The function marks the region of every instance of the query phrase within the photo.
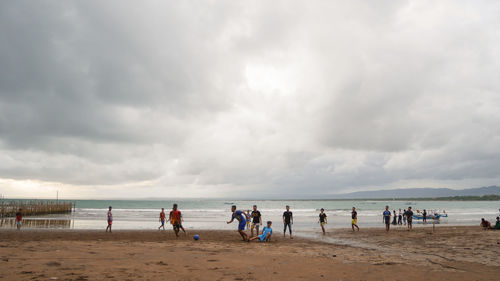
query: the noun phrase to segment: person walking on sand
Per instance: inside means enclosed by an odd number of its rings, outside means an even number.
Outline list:
[[[406,213],[407,219],[408,229],[409,231],[412,230],[412,226],[413,212],[411,207],[408,207],[408,209]]]
[[[388,232],[390,228],[391,218],[391,211],[389,211],[389,206],[387,206],[386,205],[385,210],[383,213],[383,221],[385,224],[386,228],[386,232]]]
[[[351,218],[352,216],[351,223],[352,231],[354,231],[354,227],[356,227],[359,232],[359,227],[357,225],[357,212],[355,208],[356,207],[352,207]]]
[[[17,230],[21,230],[23,218],[23,215],[22,208],[19,208],[17,213],[16,214],[16,226]]]
[[[164,210],[164,208],[162,208],[159,216],[159,220],[161,223],[160,227],[158,227],[158,229],[163,228],[164,231],[165,229],[165,220],[166,216]]]
[[[251,237],[254,237],[253,232],[254,229],[256,229],[256,234],[258,237],[259,233],[259,228],[261,224],[262,226],[262,220],[260,211],[257,210],[257,205],[253,205],[253,210],[251,214],[252,219],[251,232]]]
[[[427,213],[426,209],[424,209],[422,214],[423,216],[423,223],[426,224],[427,223],[426,218],[427,220]]]
[[[288,226],[290,237],[290,239],[293,239],[292,233],[292,229],[291,225],[293,225],[293,214],[290,210],[290,208],[287,204],[286,209],[286,210],[283,214],[284,232],[284,238],[286,235],[286,231]]]
[[[231,209],[232,213],[232,215],[231,220],[226,223],[228,224],[232,223],[235,218],[238,222],[238,232],[241,236],[243,240],[244,241],[248,241],[249,239],[248,235],[244,232],[246,225],[246,220],[249,219],[243,211],[239,210],[237,210],[236,205],[233,205]]]
[[[108,232],[108,229],[111,234],[112,230],[113,217],[112,212],[112,206],[109,206],[109,209],[107,213],[107,220],[108,226],[107,224],[106,232]]]
[[[322,230],[323,235],[325,235],[326,234],[324,225],[327,224],[327,216],[324,212],[324,208],[321,208],[319,216],[319,220],[318,223],[320,223]]]
[[[186,236],[187,234],[182,226],[181,217],[181,213],[178,209],[178,205],[177,204],[173,204],[173,207],[169,215],[169,217],[168,222],[169,220],[171,224],[175,233],[176,237],[179,237],[179,232],[181,228]]]

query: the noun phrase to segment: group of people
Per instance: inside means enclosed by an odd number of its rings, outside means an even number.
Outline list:
[[[400,208],[398,215],[394,209],[392,214],[390,210],[389,211],[389,206],[385,206],[385,212],[384,210],[382,215],[383,217],[383,223],[385,223],[387,233],[390,229],[391,221],[391,217],[393,217],[392,222],[393,225],[407,225],[409,231],[410,230],[412,229],[413,213],[412,208],[411,206],[406,209],[402,212]],[[426,215],[426,212],[424,209],[424,219]]]
[[[496,230],[500,230],[500,217],[497,216],[496,219],[496,223],[493,227],[491,224],[487,219],[486,221],[483,217],[481,220],[480,226],[485,230],[489,230],[493,229]]]
[[[182,225],[182,215],[180,211],[177,204],[173,204],[173,207],[169,214],[168,221],[165,214],[164,208],[162,208],[159,216],[159,222],[162,224],[158,227],[159,231],[162,227],[165,231],[165,223],[170,222],[176,235],[178,238],[180,230],[182,230],[186,236],[187,233]],[[113,215],[112,214],[112,206],[109,206],[109,209],[107,213],[107,223],[106,232],[112,232]]]

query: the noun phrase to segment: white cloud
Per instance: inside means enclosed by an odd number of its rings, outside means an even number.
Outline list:
[[[49,196],[56,185],[69,197],[195,196],[296,196],[385,187],[447,186],[459,188],[474,185],[498,184],[500,160],[500,85],[496,76],[500,73],[499,4],[479,1],[390,1],[373,3],[365,1],[317,1],[196,2],[154,1],[139,4],[130,2],[31,2],[18,1],[0,4],[0,95],[0,193],[12,196]]]

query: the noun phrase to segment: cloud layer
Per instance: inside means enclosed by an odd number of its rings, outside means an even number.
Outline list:
[[[70,197],[230,196],[273,197],[310,196],[381,187],[443,186],[457,188],[499,183],[500,173],[500,50],[500,3],[477,1],[385,1],[374,3],[367,1],[254,1],[250,2],[226,1],[148,1],[142,4],[120,1],[83,1],[44,2],[17,1],[0,3],[0,193],[12,196],[47,196],[58,188]]]

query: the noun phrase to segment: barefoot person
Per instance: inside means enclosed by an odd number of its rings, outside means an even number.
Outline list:
[[[324,212],[324,208],[321,208],[319,216],[319,220],[318,223],[320,223],[322,230],[324,236],[326,234],[324,226],[327,222],[327,216]]]
[[[269,242],[271,241],[272,229],[271,227],[272,223],[271,221],[267,221],[267,226],[264,227],[261,235],[256,236],[249,239],[248,241],[259,239],[261,243],[262,242]]]
[[[112,223],[113,221],[112,208],[113,207],[109,206],[109,209],[107,213],[107,219],[108,224],[107,226],[106,231],[107,233],[109,229],[109,232],[112,232]]]
[[[386,228],[386,232],[388,232],[390,228],[391,218],[391,211],[389,211],[389,206],[387,206],[386,205],[385,210],[383,213],[383,221],[385,224]]]
[[[408,229],[409,231],[412,230],[412,224],[413,214],[412,207],[408,207],[408,210],[406,211],[407,221]]]
[[[256,229],[256,234],[258,237],[259,233],[259,228],[261,224],[262,226],[262,220],[260,211],[257,210],[257,205],[253,205],[253,210],[251,214],[252,219],[251,232],[251,237],[254,237],[253,232],[254,229]]]
[[[165,220],[166,216],[164,210],[164,208],[162,208],[160,213],[159,220],[161,223],[160,227],[158,227],[158,229],[163,228],[164,231],[165,229]]]
[[[241,236],[243,240],[244,241],[248,241],[248,235],[244,232],[246,225],[246,220],[249,219],[244,212],[241,211],[236,209],[236,205],[233,205],[231,209],[232,213],[232,215],[231,220],[226,223],[228,224],[232,223],[235,218],[238,222],[238,232]]]
[[[22,208],[19,208],[18,212],[16,214],[16,224],[17,230],[20,230],[22,226],[23,217]]]
[[[351,218],[352,216],[351,223],[352,231],[354,231],[354,227],[356,227],[359,232],[359,227],[357,225],[357,210],[356,212],[355,207],[352,207]]]
[[[283,214],[284,232],[284,238],[286,235],[286,231],[288,226],[290,237],[290,239],[293,239],[292,234],[292,230],[291,226],[293,223],[293,214],[290,210],[290,208],[287,204],[286,209],[286,210]]]
[[[173,204],[173,207],[169,215],[169,217],[168,221],[170,221],[176,236],[179,237],[179,234],[178,234],[181,228],[184,232],[187,235],[183,227],[182,228],[181,217],[181,213],[178,209],[178,205],[177,204]]]

